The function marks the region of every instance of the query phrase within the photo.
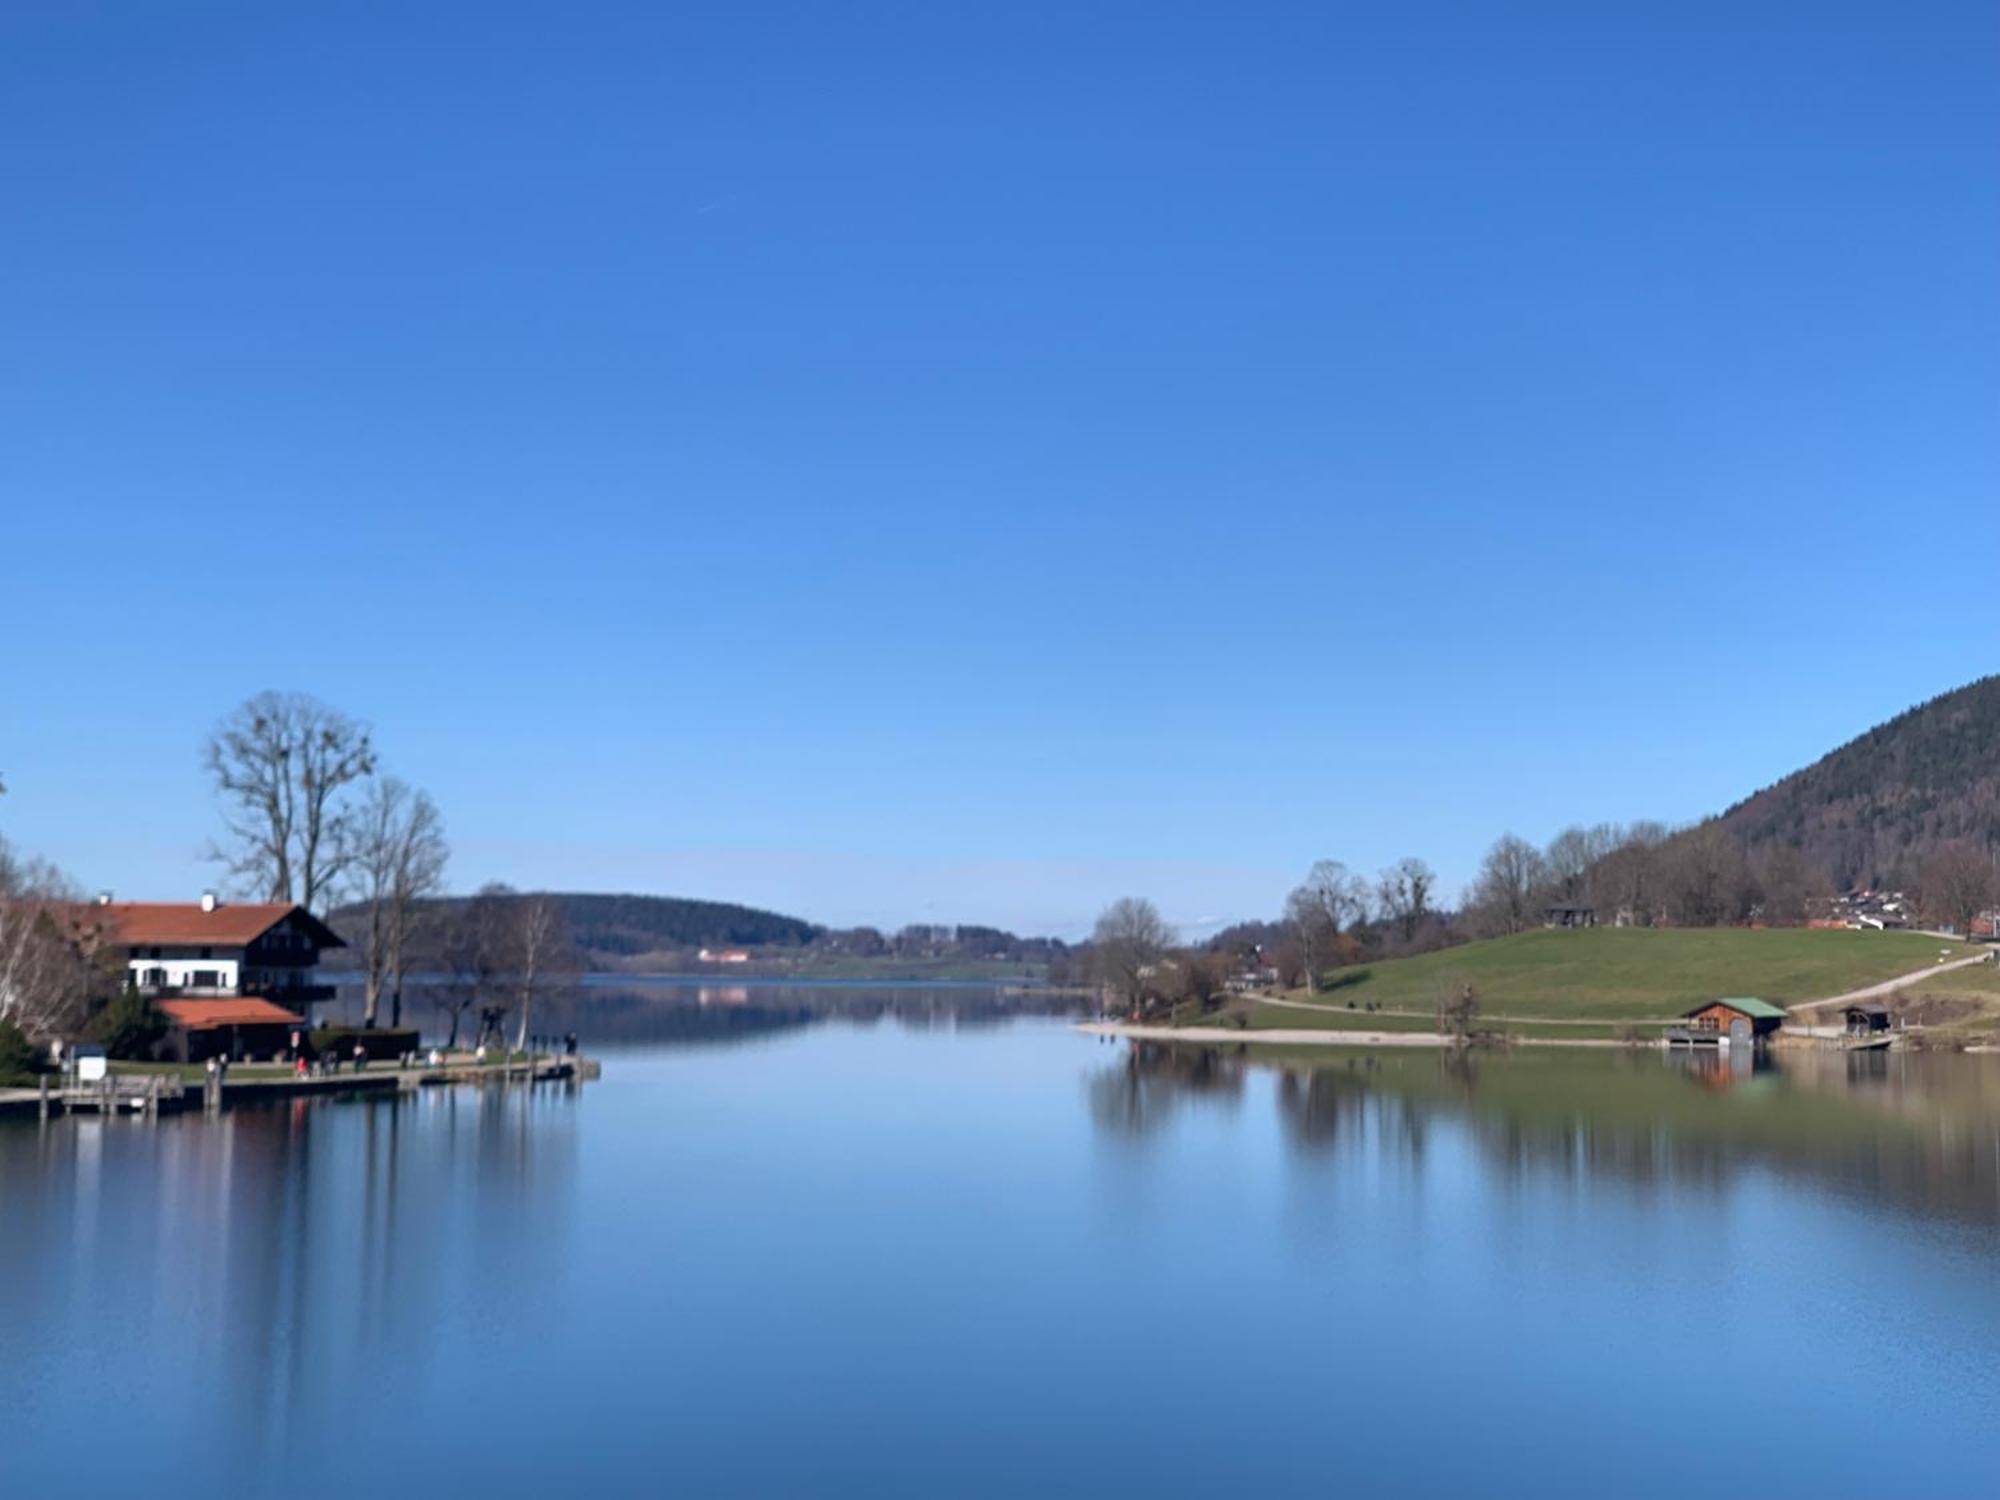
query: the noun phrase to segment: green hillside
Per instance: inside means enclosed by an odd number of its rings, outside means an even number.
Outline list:
[[[1255,1004],[1250,1024],[1263,1028],[1355,1025],[1372,1005],[1376,1011],[1432,1013],[1445,986],[1463,979],[1477,987],[1484,1016],[1616,1021],[1676,1016],[1703,1000],[1724,996],[1756,996],[1781,1004],[1825,998],[1921,970],[1944,954],[1964,956],[1979,950],[1919,934],[1804,930],[1598,928],[1581,931],[1541,930],[1336,972],[1329,987],[1313,997],[1295,991],[1285,999],[1312,1003],[1316,1010],[1266,1003]]]

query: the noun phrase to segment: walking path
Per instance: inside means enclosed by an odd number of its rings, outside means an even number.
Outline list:
[[[1927,968],[1870,986],[1825,999],[1798,1002],[1787,1008],[1793,1011],[1807,1011],[1827,1007],[1851,1004],[1887,996],[1930,977],[1990,961],[1992,954],[1983,952],[1969,957],[1934,964]]]

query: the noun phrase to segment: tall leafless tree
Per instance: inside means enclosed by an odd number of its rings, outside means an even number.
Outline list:
[[[350,821],[349,788],[373,772],[377,760],[367,727],[305,694],[265,692],[245,702],[215,730],[205,748],[205,764],[224,807],[228,842],[211,849],[211,857],[226,865],[233,877],[269,900],[299,903],[312,911],[326,904],[335,885],[349,870],[355,857]]]
[[[364,973],[364,1025],[372,1028],[376,1023],[385,987],[392,995],[392,1025],[400,1025],[403,976],[413,930],[423,900],[439,892],[448,855],[441,814],[429,796],[390,775],[372,783],[353,816],[355,863],[367,924],[362,953]]]
[[[475,1006],[492,1007],[499,997],[506,970],[512,904],[517,898],[511,887],[490,883],[468,900],[452,903],[439,915],[439,958],[447,979],[434,993],[435,1004],[451,1018],[446,1048],[457,1047],[466,1015]]]
[[[1101,987],[1116,998],[1127,1012],[1142,1011],[1148,994],[1148,985],[1175,940],[1175,934],[1150,900],[1126,897],[1115,902],[1102,913],[1095,924],[1092,941],[1092,968]]]
[[[1288,894],[1285,905],[1284,922],[1298,953],[1306,990],[1310,993],[1317,992],[1321,972],[1331,951],[1333,934],[1328,928],[1326,914],[1314,895],[1302,884]]]
[[[1417,857],[1407,857],[1383,872],[1378,883],[1378,903],[1382,918],[1395,926],[1406,944],[1412,942],[1430,914],[1430,904],[1437,878],[1426,862]]]
[[[525,1050],[529,1043],[535,1001],[552,996],[571,982],[578,968],[574,943],[558,899],[546,894],[531,894],[517,898],[512,915],[512,981],[518,1012],[515,1050]]]
[[[17,857],[4,839],[0,839],[0,1021],[10,1022],[37,1042],[65,1034],[80,1020],[94,990],[109,984],[98,961],[99,946],[88,928],[77,923],[76,891],[51,864]]]
[[[1313,865],[1306,879],[1286,898],[1285,921],[1300,949],[1306,971],[1308,991],[1317,990],[1320,972],[1332,961],[1340,932],[1365,916],[1369,893],[1365,883],[1349,874],[1344,864],[1335,860],[1320,860]]]
[[[1490,925],[1505,933],[1520,933],[1530,924],[1537,895],[1546,878],[1546,868],[1540,851],[1510,832],[1497,839],[1484,858],[1475,891],[1475,903],[1482,908]]]
[[[1944,844],[1923,863],[1920,880],[1920,906],[1926,919],[1948,927],[1963,937],[1970,934],[1972,922],[1994,905],[1996,898],[1996,876],[1992,857],[1984,850],[1965,840]]]

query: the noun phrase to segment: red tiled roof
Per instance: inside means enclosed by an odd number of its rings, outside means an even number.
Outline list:
[[[205,910],[200,903],[116,902],[106,904],[80,903],[73,908],[73,923],[81,929],[102,925],[109,941],[131,945],[204,945],[241,946],[251,943],[290,914],[297,912],[311,928],[317,928],[320,947],[345,946],[336,934],[298,906],[281,902],[216,904],[212,910]]]
[[[253,997],[157,1001],[157,1007],[173,1022],[188,1030],[201,1030],[230,1025],[257,1024],[303,1024],[302,1017],[265,999]]]

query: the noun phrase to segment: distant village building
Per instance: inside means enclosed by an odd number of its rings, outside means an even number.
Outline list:
[[[1597,909],[1592,905],[1585,904],[1557,903],[1545,908],[1545,926],[1551,928],[1574,928],[1595,927],[1598,923]]]
[[[161,1054],[182,1061],[271,1055],[292,1049],[294,1036],[308,1028],[313,1004],[334,997],[334,987],[320,982],[316,969],[322,950],[347,946],[338,934],[300,906],[284,903],[228,903],[208,892],[196,903],[113,902],[108,895],[70,909],[74,929],[121,957],[130,986],[155,1002],[171,1027]]]
[[[715,949],[704,947],[698,951],[698,960],[703,963],[722,964],[748,964],[751,956],[747,950],[739,948]]]

